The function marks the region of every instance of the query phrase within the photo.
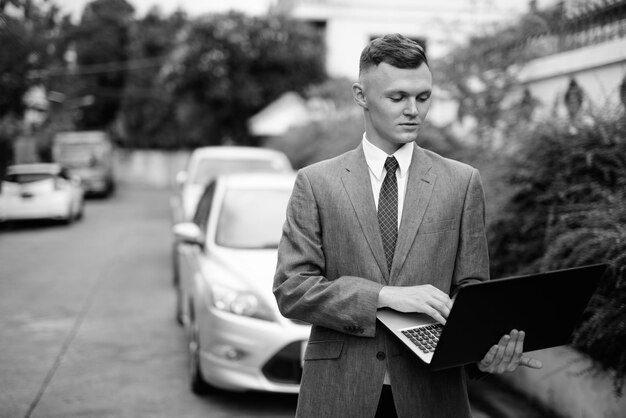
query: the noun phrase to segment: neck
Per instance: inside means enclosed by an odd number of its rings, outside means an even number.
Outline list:
[[[392,155],[405,144],[398,144],[392,143],[374,138],[372,138],[366,134],[366,137],[369,142],[376,147],[383,151],[388,155]]]

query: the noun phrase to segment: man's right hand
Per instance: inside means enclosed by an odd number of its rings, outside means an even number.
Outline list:
[[[387,307],[402,312],[414,312],[425,313],[444,325],[452,307],[452,301],[446,293],[431,285],[420,285],[418,286],[386,286],[382,288],[379,294],[378,303],[379,308]]]

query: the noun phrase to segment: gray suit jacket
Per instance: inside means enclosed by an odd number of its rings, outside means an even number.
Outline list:
[[[461,417],[470,415],[463,368],[432,372],[376,320],[378,294],[383,285],[404,286],[430,284],[451,293],[460,285],[476,280],[487,280],[489,265],[484,223],[484,195],[478,171],[467,165],[447,159],[416,146],[410,167],[402,217],[391,272],[387,270],[368,170],[363,150],[359,147],[338,157],[309,166],[299,171],[289,204],[280,245],[273,291],[283,316],[308,322],[313,325],[305,355],[305,362],[297,410],[298,417],[374,417],[387,367],[399,417]]]

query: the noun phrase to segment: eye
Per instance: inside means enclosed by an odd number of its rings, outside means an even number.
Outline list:
[[[429,100],[430,99],[430,95],[424,95],[420,96],[416,99],[420,102],[425,102]]]
[[[404,96],[400,95],[393,95],[395,96],[390,96],[389,99],[393,102],[399,102],[403,100]]]

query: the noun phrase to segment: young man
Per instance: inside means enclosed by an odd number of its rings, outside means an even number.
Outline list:
[[[432,372],[376,320],[376,309],[386,307],[405,312],[424,312],[444,324],[452,303],[450,297],[462,285],[478,280],[489,280],[489,267],[484,218],[484,195],[478,170],[420,148],[415,143],[431,103],[432,77],[423,48],[402,35],[388,35],[371,42],[361,53],[359,81],[353,85],[354,100],[364,111],[365,133],[360,147],[337,157],[299,170],[289,205],[280,246],[273,293],[284,316],[312,323],[312,330],[307,348],[297,411],[298,417],[364,417],[396,415],[402,417],[470,417],[463,367]],[[498,373],[515,370],[518,365],[541,367],[538,361],[522,356],[524,333],[514,330],[492,347],[477,367],[481,372]]]

